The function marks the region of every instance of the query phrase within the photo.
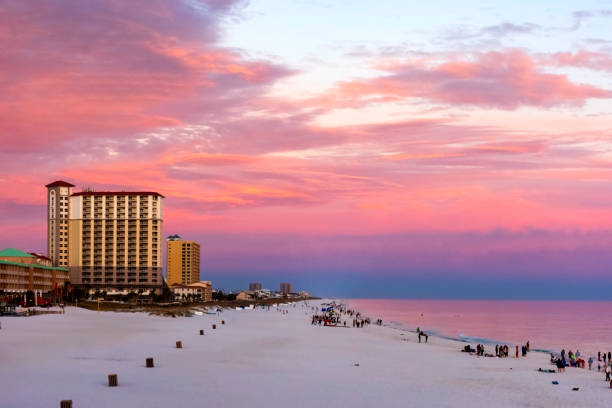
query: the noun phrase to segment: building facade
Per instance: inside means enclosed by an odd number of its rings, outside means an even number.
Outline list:
[[[52,208],[59,208],[59,235],[55,233],[58,224],[51,223],[55,218],[49,217],[49,254],[55,265],[63,265],[65,260],[70,273],[70,280],[73,285],[104,289],[156,289],[162,286],[162,258],[161,241],[163,224],[162,195],[156,192],[101,192],[87,191],[72,193],[69,182],[58,181],[47,185],[48,195],[49,214],[57,217],[58,213]],[[55,251],[55,259],[51,250],[59,245],[59,252]],[[63,205],[57,207],[58,196]],[[69,194],[66,205],[65,194]]]
[[[72,193],[73,184],[62,181],[57,181],[46,185],[47,191],[47,254],[55,266],[64,267],[68,267],[69,230],[70,204],[70,197]]]
[[[201,281],[186,285],[176,283],[169,286],[170,289],[176,299],[181,300],[189,298],[206,302],[212,301],[212,283],[209,281]]]
[[[291,283],[280,283],[280,293],[284,295],[289,295],[287,294],[292,293],[292,287]]]
[[[40,294],[47,293],[56,290],[61,290],[69,279],[68,268],[50,266],[46,257],[40,257],[14,249],[9,248],[4,250],[0,251],[0,290],[12,293],[23,293],[30,291]]]
[[[199,243],[192,241],[184,241],[177,235],[172,235],[167,238],[166,273],[166,278],[168,286],[176,284],[189,285],[200,281],[200,247]]]
[[[254,282],[256,283],[249,283],[249,291],[261,291],[262,289],[262,284],[258,282]]]

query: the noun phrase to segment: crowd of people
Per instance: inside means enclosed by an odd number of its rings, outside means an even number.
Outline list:
[[[484,344],[477,344],[475,349],[468,345],[464,347],[462,351],[474,354],[478,356],[506,358],[510,356],[510,352],[511,348],[507,345],[502,345],[496,344],[495,349],[495,354],[486,353]],[[528,352],[530,351],[530,345],[528,340],[524,345],[520,346],[521,352],[521,357],[526,357]],[[518,358],[519,356],[519,347],[517,344],[515,347],[515,357]]]
[[[349,318],[352,318],[352,328],[362,328],[370,324],[370,318],[362,316],[360,312],[353,310],[346,309],[345,305],[339,305],[334,303],[321,308],[319,313],[317,309],[313,308],[314,313],[312,316],[312,325],[335,326],[340,325],[347,328],[347,322]],[[377,324],[382,325],[382,320],[378,319]]]
[[[564,372],[566,367],[576,367],[585,369],[587,365],[589,370],[594,370],[594,357],[589,357],[586,362],[578,349],[575,353],[571,350],[566,353],[565,349],[562,349],[560,353],[556,355],[551,352],[551,363],[556,366],[559,373]],[[605,373],[605,381],[611,381],[612,367],[612,352],[604,353],[598,351],[597,360],[597,371]]]

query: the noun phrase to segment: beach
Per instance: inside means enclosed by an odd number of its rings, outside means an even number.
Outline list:
[[[225,310],[221,313],[172,318],[138,313],[98,312],[68,306],[65,314],[38,315],[25,318],[2,317],[0,333],[1,385],[0,406],[4,408],[31,407],[58,407],[61,400],[73,400],[73,407],[192,407],[196,406],[341,407],[401,406],[472,407],[608,407],[612,399],[612,392],[602,373],[568,367],[564,374],[537,372],[537,368],[551,369],[548,354],[531,352],[525,359],[478,357],[460,352],[465,343],[430,336],[427,343],[419,343],[415,333],[374,325],[363,328],[326,327],[311,325],[312,307],[319,308],[320,300],[260,309],[248,310]],[[119,387],[108,387],[107,374],[117,374]],[[155,368],[145,368],[145,360],[154,357]],[[182,341],[182,348],[176,349],[176,341]]]

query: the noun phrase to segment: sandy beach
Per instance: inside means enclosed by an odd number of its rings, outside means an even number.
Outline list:
[[[562,374],[539,373],[538,368],[551,368],[548,355],[532,352],[525,358],[502,359],[470,356],[459,351],[465,344],[433,337],[420,345],[414,333],[373,325],[361,329],[311,326],[311,307],[322,302],[312,301],[260,310],[226,310],[219,314],[172,318],[136,313],[98,312],[69,307],[64,315],[49,314],[25,318],[1,317],[0,350],[2,392],[0,406],[4,408],[41,407],[58,407],[60,400],[71,399],[74,407],[232,407],[236,406],[309,407],[433,406],[438,407],[608,407],[612,401],[612,392],[600,373],[570,367]],[[118,374],[119,387],[108,387],[107,374]],[[145,368],[146,357],[154,357],[155,368]],[[177,350],[175,341],[182,341],[183,348]]]

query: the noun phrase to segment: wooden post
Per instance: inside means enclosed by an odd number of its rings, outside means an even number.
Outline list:
[[[154,366],[154,360],[151,356],[150,358],[146,358],[146,367],[149,368],[153,368]]]
[[[62,400],[60,403],[60,408],[72,408],[72,400]]]
[[[204,330],[201,329],[200,331],[200,335],[204,335]]]
[[[222,325],[225,325],[225,320],[222,320]]]
[[[176,348],[178,349],[182,348],[182,341],[176,341]]]
[[[110,374],[109,373],[108,378],[109,387],[114,387],[118,386],[118,381],[117,374]]]
[[[213,324],[212,327],[212,329],[216,329],[216,324]]]

